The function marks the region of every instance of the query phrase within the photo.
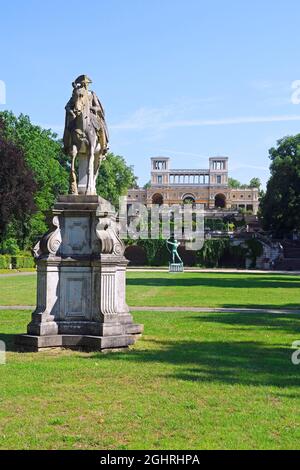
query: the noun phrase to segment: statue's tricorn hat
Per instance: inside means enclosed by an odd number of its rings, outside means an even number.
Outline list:
[[[92,80],[86,75],[80,75],[75,81],[74,83],[77,84],[87,83],[88,84],[92,83]]]

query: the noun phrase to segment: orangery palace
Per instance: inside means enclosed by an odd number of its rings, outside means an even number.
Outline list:
[[[128,204],[135,202],[139,202],[145,204],[148,208],[153,204],[164,204],[168,205],[188,203],[203,204],[207,211],[219,209],[232,210],[244,209],[257,214],[259,202],[257,188],[237,189],[229,187],[228,180],[228,157],[210,157],[208,168],[202,169],[172,169],[170,163],[170,158],[166,157],[155,157],[151,159],[151,184],[146,188],[137,188],[128,190],[127,200]]]

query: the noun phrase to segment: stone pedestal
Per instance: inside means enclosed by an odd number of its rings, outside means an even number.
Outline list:
[[[127,261],[124,256],[124,243],[119,239],[116,215],[107,201],[97,196],[60,196],[52,211],[52,228],[35,247],[37,262],[37,307],[28,326],[27,334],[16,336],[16,344],[19,349],[37,351],[43,348],[58,347],[82,348],[90,350],[100,350],[125,348],[134,343],[144,329],[142,325],[134,324],[125,297]]]
[[[169,271],[170,273],[179,272],[184,272],[184,267],[183,263],[169,263]]]

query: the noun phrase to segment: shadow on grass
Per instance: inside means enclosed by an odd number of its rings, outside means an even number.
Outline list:
[[[141,364],[141,372],[144,364],[168,364],[176,367],[170,367],[170,372],[167,377],[186,381],[213,382],[224,384],[235,384],[249,386],[273,386],[281,388],[300,386],[300,368],[291,363],[292,350],[287,347],[269,347],[262,343],[253,341],[237,342],[215,341],[211,342],[191,341],[149,341],[148,344],[154,349],[132,350],[127,353],[117,353],[107,356],[96,354],[91,357],[103,360],[133,362]]]
[[[265,303],[267,304],[259,303],[255,303],[255,297],[254,295],[253,302],[254,303],[242,304],[240,302],[234,303],[225,303],[221,305],[221,308],[243,309],[245,308],[250,309],[248,308],[254,309],[252,308],[263,309],[281,310],[288,309],[293,310],[295,311],[294,316],[295,318],[295,313],[299,313],[300,316],[300,298],[298,303],[290,303],[286,304],[282,303],[278,304],[272,303]]]
[[[2,341],[5,343],[7,352],[12,352],[17,350],[14,344],[16,334],[8,334],[0,333],[0,341]]]
[[[258,313],[254,313],[242,312],[240,313],[212,313],[206,316],[205,314],[197,316],[193,315],[188,317],[188,321],[198,321],[201,323],[220,323],[226,325],[232,325],[235,330],[240,326],[243,330],[246,327],[253,327],[258,328],[262,331],[273,330],[278,330],[279,332],[284,334],[284,332],[294,334],[300,338],[300,314],[292,314]]]
[[[159,277],[153,277],[133,278],[127,277],[127,286],[134,286],[166,287],[189,286],[202,286],[224,288],[275,288],[279,287],[284,288],[300,288],[300,277],[287,275],[277,276],[272,274],[268,275],[231,273],[230,275],[222,274],[217,274],[222,277],[212,277],[208,274],[190,276],[191,272],[186,274],[190,277],[184,277],[176,275],[173,278],[172,274],[162,274],[161,272]]]

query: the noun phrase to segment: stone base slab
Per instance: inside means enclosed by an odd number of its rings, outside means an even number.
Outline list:
[[[116,322],[108,323],[104,323],[84,321],[67,321],[47,322],[36,324],[32,321],[28,326],[27,335],[32,336],[55,336],[59,335],[74,336],[89,336],[98,337],[117,336],[131,334],[141,334],[144,328],[143,325],[133,323],[131,314],[131,319],[126,322],[114,323]]]
[[[141,335],[143,333],[144,329],[144,325],[138,324],[131,323],[124,325],[125,330],[125,334],[137,335]]]
[[[134,344],[139,337],[139,334],[123,334],[125,335],[111,336],[104,337],[102,336],[76,335],[52,335],[48,336],[26,335],[18,335],[15,339],[15,346],[18,351],[37,352],[47,348],[66,348],[79,349],[89,351],[95,351],[110,350],[124,348],[128,348],[129,346]]]

